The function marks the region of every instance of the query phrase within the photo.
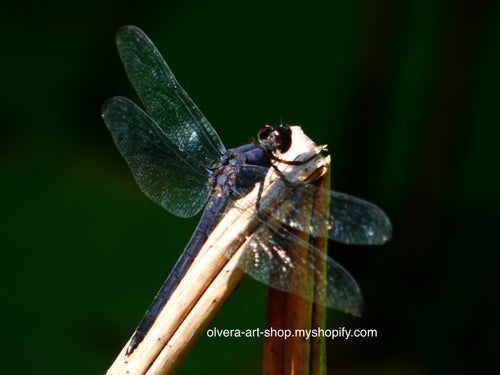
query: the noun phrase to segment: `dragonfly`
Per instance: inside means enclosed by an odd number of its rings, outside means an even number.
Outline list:
[[[102,115],[115,143],[128,165],[139,187],[149,198],[172,214],[184,218],[195,216],[205,207],[199,223],[186,247],[131,338],[126,354],[130,355],[142,341],[210,234],[237,200],[245,197],[249,191],[262,183],[275,161],[281,161],[292,166],[300,162],[279,159],[290,147],[292,140],[290,128],[285,124],[263,124],[258,133],[258,141],[227,150],[213,127],[177,81],[161,54],[144,32],[135,26],[124,26],[117,33],[116,41],[119,53],[129,79],[143,104],[145,110],[127,98],[118,96],[110,99],[103,105]],[[355,315],[360,315],[362,300],[360,289],[353,277],[338,263],[313,245],[305,243],[306,255],[293,254],[294,244],[304,242],[294,234],[295,230],[346,244],[367,245],[385,244],[390,238],[392,231],[390,220],[382,210],[372,203],[343,193],[322,189],[310,183],[291,184],[285,181],[286,192],[283,201],[290,202],[292,209],[284,213],[277,210],[269,215],[259,215],[264,229],[253,235],[248,244],[249,259],[241,267],[252,277],[282,291],[293,293],[331,308]],[[307,271],[313,271],[324,284],[325,295],[320,299],[305,292],[293,280]],[[315,215],[316,219],[311,221],[311,200],[306,198],[318,194],[327,195],[329,203],[327,209]],[[310,258],[321,258],[326,264],[326,272],[317,268]],[[260,210],[258,199],[252,210]],[[270,225],[270,221],[279,222],[280,226]],[[271,273],[288,277],[270,277]]]

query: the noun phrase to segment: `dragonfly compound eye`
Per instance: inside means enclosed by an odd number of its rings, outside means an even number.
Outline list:
[[[271,123],[265,123],[267,124],[263,124],[259,130],[258,134],[258,138],[260,142],[265,141],[263,140],[269,139],[272,133],[276,127],[276,125]]]
[[[284,153],[284,152],[288,151],[291,146],[292,140],[290,127],[287,124],[283,123],[279,124],[279,125],[275,131],[276,131],[276,143],[280,152]]]
[[[282,123],[277,125],[270,123],[262,125],[258,133],[258,137],[261,142],[269,139],[273,139],[275,143],[278,150],[283,153],[287,151],[291,145],[291,131],[287,124]]]

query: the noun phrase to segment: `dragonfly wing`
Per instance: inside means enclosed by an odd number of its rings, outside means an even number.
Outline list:
[[[147,114],[140,108],[128,99],[121,97],[115,97],[110,99],[103,105],[102,114],[106,124],[118,148],[130,167],[135,179],[143,192],[155,202],[173,214],[182,217],[191,217],[200,211],[207,199],[210,189],[208,182],[209,176],[208,171],[190,163],[185,151],[179,149],[164,132],[162,128]]]
[[[290,191],[284,199],[288,205],[294,205],[293,209],[272,211],[272,215],[281,222],[291,227],[311,234],[316,237],[325,237],[325,233],[328,233],[328,237],[334,241],[346,244],[363,245],[372,245],[383,244],[390,239],[392,232],[392,227],[389,219],[383,210],[370,202],[345,194],[316,187],[310,184],[302,184],[294,187],[285,187]],[[323,207],[317,202],[318,196],[325,200]],[[311,213],[314,208],[314,214],[311,222]]]
[[[125,26],[118,31],[116,41],[120,55],[130,81],[141,99],[149,115],[153,118],[169,139],[181,149],[186,151],[187,158],[193,155],[207,167],[212,168],[218,164],[221,156],[226,150],[215,130],[188,95],[178,83],[174,75],[157,49],[149,38],[138,28],[134,26]]]
[[[263,224],[254,232],[245,245],[245,251],[240,266],[245,272],[255,279],[277,289],[298,295],[304,298],[329,307],[357,316],[361,315],[362,305],[362,297],[361,292],[355,280],[346,270],[331,258],[312,245],[295,235],[288,229],[269,217],[267,223]]]
[[[329,231],[329,238],[342,243],[360,245],[380,245],[385,243],[392,237],[392,226],[390,221],[384,211],[377,206],[367,201],[342,193],[332,191],[330,194]]]

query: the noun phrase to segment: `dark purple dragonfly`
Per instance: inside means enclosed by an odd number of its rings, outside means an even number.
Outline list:
[[[290,147],[291,139],[290,130],[287,125],[264,124],[258,133],[259,142],[227,150],[213,127],[178,83],[170,69],[150,39],[137,27],[127,26],[120,29],[116,39],[119,52],[129,78],[144,105],[145,111],[125,97],[112,97],[102,107],[103,117],[116,145],[127,162],[138,185],[148,197],[174,215],[186,218],[196,215],[205,206],[204,212],[188,244],[133,335],[126,354],[131,354],[142,341],[211,232],[234,202],[262,182],[275,160]],[[318,249],[306,243],[307,256],[292,253],[293,245],[302,241],[291,232],[292,228],[319,237],[326,237],[345,244],[373,245],[386,243],[391,236],[391,223],[383,211],[371,203],[342,193],[320,189],[308,183],[287,185],[286,200],[293,204],[293,211],[282,214],[278,211],[272,214],[272,219],[283,224],[279,227],[263,223],[265,229],[254,235],[248,246],[249,259],[242,267],[250,276],[275,288],[298,295],[338,310],[359,316],[362,306],[362,296],[357,283],[345,269]],[[320,299],[304,292],[293,280],[307,272],[317,274],[326,287],[325,295]],[[320,192],[329,196],[329,209],[317,215],[311,223],[311,205],[306,197]],[[321,258],[326,264],[326,273],[315,268],[315,258]],[[288,277],[270,277],[271,274],[286,274]],[[252,209],[259,209],[257,203]]]

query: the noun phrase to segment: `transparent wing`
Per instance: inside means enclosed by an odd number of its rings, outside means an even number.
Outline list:
[[[355,280],[346,270],[331,258],[312,245],[295,235],[285,227],[279,225],[274,219],[268,218],[267,222],[262,224],[252,235],[247,243],[240,267],[253,278],[279,290],[295,294],[312,301],[357,316],[361,315],[362,305],[362,297],[361,292]]]
[[[382,209],[371,203],[361,199],[342,193],[331,191],[330,196],[330,205],[328,223],[328,235],[330,239],[346,244],[365,245],[380,245],[385,243],[392,237],[392,226],[390,220]]]
[[[382,239],[366,233],[368,226],[378,233],[390,234],[390,222],[377,229],[377,221],[386,214],[376,214],[377,220],[372,216],[366,214],[366,208],[375,212],[382,212],[374,206],[356,198],[306,184],[293,185],[283,179],[279,179],[274,182],[284,193],[278,198],[266,203],[266,197],[262,196],[259,201],[259,217],[261,222],[246,241],[240,267],[253,278],[277,289],[294,294],[323,305],[355,315],[360,315],[362,308],[362,297],[361,292],[355,280],[344,268],[317,248],[314,244],[304,240],[305,233],[311,233],[310,241],[315,241],[314,237],[324,238],[327,234],[335,240],[350,243],[376,243]],[[254,175],[252,184],[248,186],[237,183],[236,188],[244,187],[235,206],[246,200],[245,192],[263,180],[269,169],[256,166],[244,166],[239,171],[239,176]],[[337,232],[329,228],[333,216],[338,226],[343,225]],[[239,207],[253,207],[248,201]],[[332,211],[331,216],[328,211],[329,206]]]
[[[225,148],[215,130],[187,94],[178,83],[172,72],[161,55],[152,42],[140,29],[134,26],[124,26],[117,32],[116,42],[120,55],[130,81],[141,99],[147,111],[170,140],[189,155],[195,155],[199,161],[209,168],[213,168],[220,160],[220,156],[225,152]]]
[[[276,207],[276,201],[263,199],[259,201],[260,211],[270,215],[280,222],[293,228],[320,238],[324,238],[327,232],[329,239],[345,244],[364,245],[378,245],[386,243],[392,236],[392,225],[384,211],[370,202],[339,192],[319,188],[309,183],[294,185],[281,178],[274,184],[279,184],[282,191],[279,200],[279,207]],[[253,185],[259,181],[263,181],[269,169],[263,167],[251,165],[245,165],[238,170],[239,180],[244,181],[250,181]],[[241,190],[239,196],[244,196],[248,187],[241,189],[242,182],[238,182],[235,188]],[[319,198],[322,202],[318,203]]]
[[[182,217],[191,217],[201,210],[207,199],[210,189],[208,184],[209,172],[205,169],[189,163],[190,159],[184,150],[179,149],[164,132],[162,128],[141,109],[128,99],[121,97],[110,98],[103,106],[102,113],[105,122],[118,148],[130,167],[135,179],[143,192],[155,202],[173,214]]]
[[[324,237],[327,232],[330,239],[344,244],[367,245],[383,244],[389,240],[392,234],[392,228],[389,218],[380,208],[371,203],[349,195],[333,191],[318,188],[310,184],[304,184],[294,187],[285,187],[289,192],[284,199],[288,206],[293,205],[289,210],[275,210],[271,213],[276,219],[289,226],[317,237]],[[318,196],[326,196],[329,201],[329,209],[316,208],[311,222],[311,212],[315,204],[314,198]]]

